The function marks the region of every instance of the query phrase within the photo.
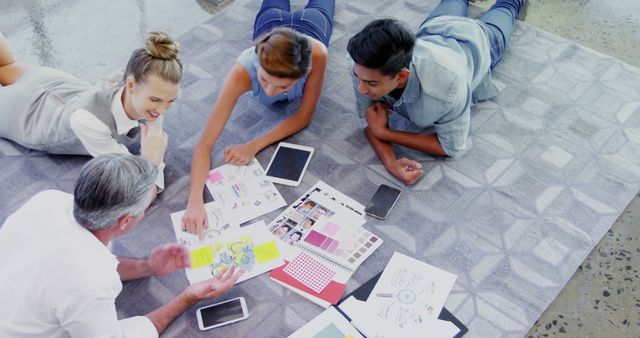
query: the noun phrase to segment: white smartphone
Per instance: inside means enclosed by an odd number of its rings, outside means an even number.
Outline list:
[[[247,319],[249,315],[244,297],[240,297],[207,306],[198,308],[196,313],[199,327],[200,330],[207,330],[237,322],[241,320]]]
[[[402,191],[384,184],[381,184],[367,205],[365,209],[365,213],[371,216],[375,217],[379,219],[385,219],[390,211],[396,203]]]
[[[283,142],[280,142],[275,152],[270,161],[266,171],[266,178],[275,183],[292,186],[298,186],[302,180],[315,148]]]

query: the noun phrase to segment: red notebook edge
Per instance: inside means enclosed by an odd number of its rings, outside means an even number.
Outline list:
[[[340,283],[335,281],[331,281],[319,294],[291,276],[284,271],[284,269],[290,262],[285,260],[285,263],[279,267],[272,270],[269,274],[271,278],[285,285],[289,286],[310,296],[321,299],[334,305],[336,305],[346,290],[346,284]]]

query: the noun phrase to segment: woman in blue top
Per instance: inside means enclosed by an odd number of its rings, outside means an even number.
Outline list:
[[[200,234],[208,227],[202,194],[207,174],[210,168],[212,149],[227,122],[238,99],[242,94],[251,91],[261,103],[268,105],[280,101],[302,100],[298,110],[268,132],[244,144],[237,145],[224,150],[224,160],[230,164],[245,165],[261,150],[271,144],[295,133],[306,127],[310,122],[322,89],[328,57],[328,46],[332,32],[335,7],[335,0],[310,0],[304,9],[291,12],[289,0],[264,0],[254,22],[254,32],[255,46],[243,51],[232,68],[212,109],[203,134],[194,150],[191,167],[191,179],[189,200],[183,220],[183,228],[191,232]]]

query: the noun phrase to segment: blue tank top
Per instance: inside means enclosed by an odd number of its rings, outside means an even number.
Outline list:
[[[293,101],[302,98],[304,87],[307,77],[307,75],[297,80],[292,88],[288,92],[279,94],[274,96],[270,96],[265,93],[257,78],[257,74],[259,63],[257,55],[255,51],[255,47],[250,47],[242,52],[236,61],[241,64],[247,71],[251,79],[253,95],[258,99],[258,101],[265,105],[270,105],[280,101]]]

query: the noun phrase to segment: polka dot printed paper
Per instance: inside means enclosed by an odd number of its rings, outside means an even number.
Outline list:
[[[305,253],[301,253],[282,270],[306,286],[319,293],[329,284],[335,274],[335,272]]]

